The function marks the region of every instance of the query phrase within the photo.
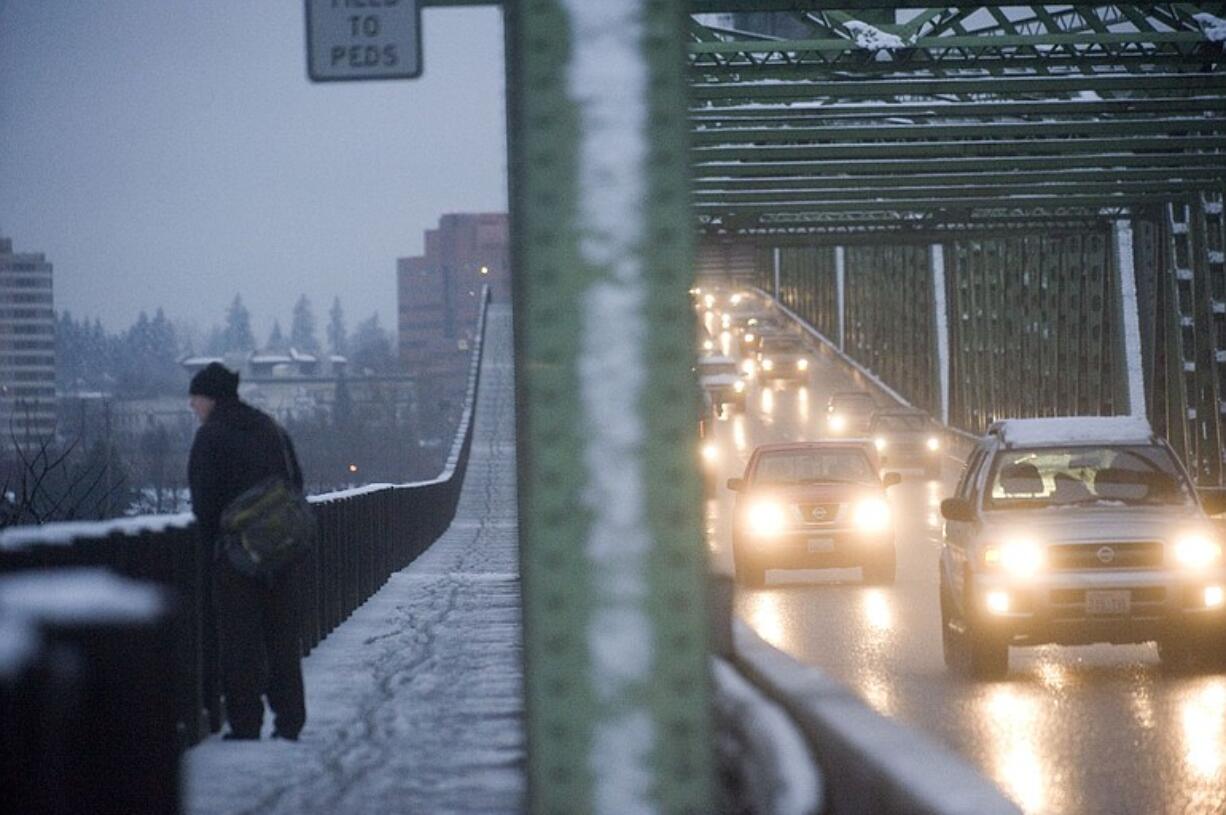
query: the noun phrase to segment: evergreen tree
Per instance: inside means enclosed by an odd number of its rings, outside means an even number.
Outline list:
[[[316,323],[314,313],[310,302],[306,296],[302,295],[294,306],[290,335],[291,346],[301,351],[316,353],[321,349],[316,334]]]
[[[386,374],[394,372],[395,362],[392,351],[392,343],[389,334],[381,327],[377,311],[369,318],[360,323],[355,330],[352,340],[353,352],[352,357],[355,368],[359,371],[368,371],[374,374]]]
[[[344,355],[348,353],[348,337],[342,307],[337,295],[329,312],[329,323],[327,329],[327,336],[331,353],[339,355]]]
[[[243,304],[240,295],[236,295],[227,313],[226,324],[223,334],[223,351],[227,353],[232,352],[248,352],[255,349],[255,341],[251,326],[250,313]]]
[[[214,324],[211,328],[203,348],[203,353],[207,356],[220,356],[225,353],[225,331],[218,325]]]
[[[288,344],[283,334],[278,320],[276,320],[266,344],[266,349],[270,351],[283,352],[288,351]]]

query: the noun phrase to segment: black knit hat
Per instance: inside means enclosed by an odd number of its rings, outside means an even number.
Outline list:
[[[191,380],[189,390],[189,395],[200,395],[215,399],[236,398],[239,381],[239,373],[231,371],[219,363],[212,362],[196,374]]]

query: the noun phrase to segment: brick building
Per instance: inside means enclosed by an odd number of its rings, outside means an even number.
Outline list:
[[[402,371],[418,380],[423,439],[445,435],[458,417],[482,285],[490,285],[493,300],[505,302],[510,300],[509,223],[506,213],[456,214],[442,215],[438,227],[425,233],[425,253],[421,256],[398,259],[398,353]]]

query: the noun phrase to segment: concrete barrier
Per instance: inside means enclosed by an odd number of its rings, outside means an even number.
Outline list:
[[[760,638],[744,622],[734,622],[734,663],[740,672],[783,708],[802,731],[822,773],[826,789],[826,811],[838,815],[904,815],[1018,815],[1021,810],[969,764],[933,740],[875,712],[846,687],[813,668],[801,665]]]

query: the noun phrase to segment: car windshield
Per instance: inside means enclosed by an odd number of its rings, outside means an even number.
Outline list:
[[[926,417],[919,414],[877,414],[872,425],[874,430],[884,432],[923,432],[926,428]]]
[[[699,367],[699,373],[703,376],[728,375],[737,375],[738,371],[735,362],[729,361],[722,361],[716,363],[704,362],[700,362]]]
[[[871,396],[855,394],[857,395],[836,396],[831,398],[831,411],[856,414],[865,414],[873,412],[876,406]]]
[[[1007,451],[998,456],[991,476],[988,509],[1020,509],[1104,505],[1187,505],[1193,502],[1193,493],[1168,451],[1158,446],[1106,446],[1100,447],[1049,448]]]
[[[802,343],[796,340],[783,338],[777,339],[772,339],[764,340],[763,347],[763,353],[780,354],[792,354],[801,353],[805,350]]]
[[[844,448],[840,449],[788,451],[766,453],[759,458],[753,482],[758,485],[775,484],[798,484],[824,482],[845,482],[868,483],[877,481],[877,476],[870,462],[863,452],[855,449]]]

